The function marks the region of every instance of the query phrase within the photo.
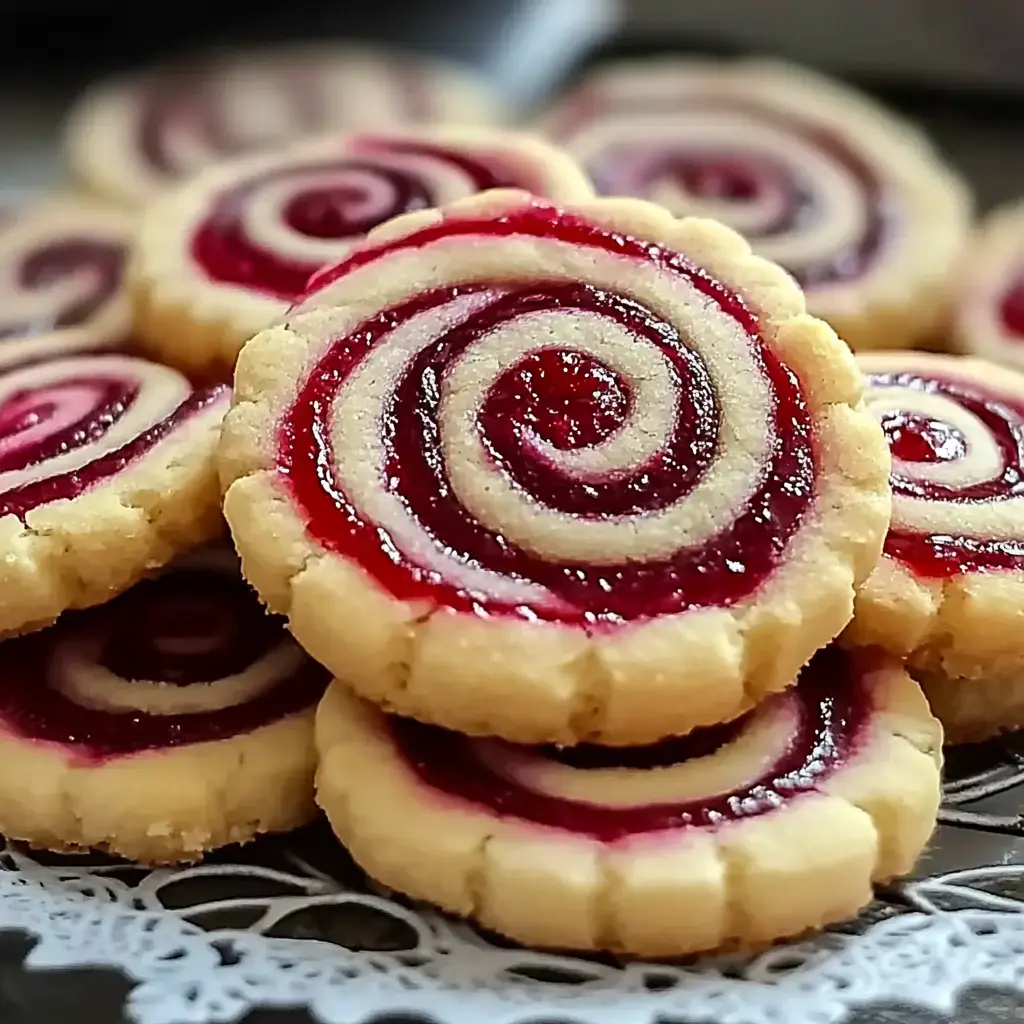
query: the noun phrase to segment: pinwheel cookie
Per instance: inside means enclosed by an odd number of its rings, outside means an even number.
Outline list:
[[[131,326],[131,307],[121,281],[133,221],[121,213],[64,199],[10,211],[0,221],[0,261],[2,308],[0,315],[0,371],[19,364],[95,350],[118,348],[126,342]]]
[[[151,206],[143,221],[130,274],[139,340],[154,357],[194,373],[229,374],[243,342],[284,314],[315,271],[338,262],[375,226],[402,213],[440,205],[495,186],[510,185],[564,202],[592,197],[590,185],[571,159],[545,143],[526,136],[458,129],[384,136],[342,136],[299,146],[273,155],[252,157],[217,167]]]
[[[138,208],[168,187],[225,158],[245,152],[276,147],[298,138],[336,129],[374,129],[426,123],[489,123],[497,114],[491,91],[472,72],[438,59],[364,47],[301,45],[263,51],[210,54],[195,60],[105,82],[88,91],[73,108],[67,124],[67,151],[72,170],[85,189],[119,205]]]
[[[317,797],[337,834],[368,873],[391,888],[434,903],[529,945],[604,950],[647,956],[679,956],[723,946],[762,944],[851,916],[872,899],[871,883],[909,872],[932,831],[939,801],[940,727],[898,661],[831,649],[816,656],[794,687],[769,698],[743,718],[653,746],[619,750],[605,747],[533,748],[456,734],[406,719],[391,719],[334,684],[317,712]]]
[[[283,325],[261,333],[243,349],[220,453],[227,515],[247,576],[311,654],[366,696],[400,712],[470,733],[494,733],[523,742],[645,742],[736,716],[767,693],[790,684],[800,666],[849,621],[854,585],[871,572],[888,521],[887,452],[878,424],[858,409],[863,384],[849,351],[827,326],[804,313],[801,293],[782,270],[753,256],[739,236],[714,222],[678,219],[638,200],[593,200],[563,210],[519,192],[501,190],[389,222],[340,266],[320,275]]]
[[[672,59],[618,64],[597,69],[549,115],[543,130],[584,164],[600,193],[649,197],[680,214],[702,214],[724,221],[745,235],[757,252],[785,266],[805,288],[810,311],[828,321],[855,348],[896,348],[927,340],[943,320],[948,273],[960,253],[969,227],[970,203],[963,183],[944,166],[924,136],[863,96],[810,72],[769,61],[716,62]]]
[[[329,678],[285,633],[279,621],[268,618],[239,574],[233,552],[211,549],[190,556],[104,606],[68,615],[54,627],[0,644],[0,769],[18,783],[0,791],[0,827],[5,835],[55,850],[95,847],[148,863],[193,859],[216,846],[249,840],[258,832],[292,828],[313,817],[313,712]]]
[[[1018,202],[993,212],[982,226],[960,270],[957,280],[957,303],[953,324],[954,339],[959,351],[979,356],[1024,371],[1024,203]]]
[[[104,353],[53,360],[0,373],[0,550],[0,632],[18,631],[46,624],[68,608],[81,608],[107,600],[180,552],[221,533],[214,449],[230,396],[227,387],[196,389],[177,371],[135,358]]]
[[[1024,608],[1024,376],[981,360],[907,352],[864,356],[860,361],[867,378],[867,406],[886,432],[892,455],[893,515],[882,561],[857,597],[856,618],[846,634],[853,644],[878,644],[908,657],[912,668],[946,676],[978,679],[1024,673],[1024,652],[1019,637]]]

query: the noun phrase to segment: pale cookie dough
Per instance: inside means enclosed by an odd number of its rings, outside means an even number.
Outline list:
[[[106,601],[180,552],[221,534],[222,524],[214,452],[229,396],[227,387],[195,388],[177,371],[137,358],[107,354],[68,357],[0,373],[0,551],[0,634],[43,626],[68,608],[81,608]]]
[[[121,348],[127,342],[132,322],[131,306],[123,284],[123,273],[134,221],[121,212],[63,198],[5,209],[0,216],[0,371],[18,365],[86,352]]]
[[[948,744],[974,743],[993,738],[1001,734],[1024,729],[1024,671],[1018,670],[1004,676],[994,675],[974,680],[925,672],[917,673],[918,680],[936,717],[942,722]]]
[[[975,239],[952,282],[956,299],[952,328],[954,341],[958,351],[974,355],[1024,371],[1024,202],[1018,201],[992,212],[979,229]]]
[[[876,644],[908,658],[911,668],[942,676],[981,679],[1024,671],[1021,625],[1024,609],[1024,375],[981,360],[944,355],[904,352],[860,356],[858,360],[867,377],[867,409],[882,425],[892,452],[893,514],[883,559],[857,596],[856,617],[844,636],[852,644]]]
[[[561,202],[592,198],[593,189],[571,159],[548,144],[528,136],[475,129],[448,129],[371,135],[339,135],[265,155],[252,156],[221,164],[152,204],[145,213],[129,271],[129,286],[136,310],[135,337],[148,355],[195,375],[229,377],[241,346],[254,334],[279,319],[304,290],[314,272],[339,262],[372,228],[400,214],[440,205],[493,187],[514,186]]]
[[[741,232],[760,254],[785,266],[805,288],[809,311],[827,320],[854,348],[899,348],[933,341],[948,312],[948,276],[968,237],[972,205],[966,185],[944,163],[921,133],[863,95],[805,69],[767,60],[718,61],[671,58],[606,65],[593,71],[551,111],[540,127],[580,160],[602,194],[640,196],[662,203],[675,213],[713,216]]]
[[[492,91],[474,72],[440,59],[364,46],[297,44],[274,49],[209,54],[193,60],[104,81],[88,90],[73,106],[66,125],[66,151],[73,174],[84,189],[120,206],[138,208],[156,197],[162,190],[225,158],[262,149],[277,148],[296,139],[332,130],[378,130],[417,124],[488,124],[500,116]]]
[[[647,748],[521,748],[500,740],[470,738],[404,719],[390,719],[334,683],[317,714],[317,798],[336,833],[367,873],[390,888],[437,905],[528,945],[672,958],[721,947],[760,945],[854,916],[872,897],[872,883],[909,873],[932,832],[940,798],[941,733],[920,692],[895,659],[834,649],[818,654],[794,687],[771,697],[741,720]]]
[[[227,493],[225,511],[248,578],[273,610],[286,615],[300,644],[364,696],[401,713],[471,733],[492,733],[523,742],[641,743],[734,717],[773,691],[789,686],[806,660],[847,625],[855,589],[876,563],[889,514],[888,456],[879,426],[860,410],[862,380],[848,349],[825,324],[805,314],[802,295],[784,271],[752,254],[740,237],[713,221],[683,220],[640,200],[598,199],[561,209],[520,192],[497,191],[390,221],[337,268],[322,273],[282,326],[263,332],[243,349],[218,459]]]
[[[6,836],[53,850],[92,848],[146,862],[194,860],[213,847],[250,840],[256,833],[292,829],[313,817],[314,710],[329,678],[263,610],[240,576],[233,552],[214,548],[192,554],[104,606],[68,615],[52,628],[0,643],[0,772],[17,783],[0,789],[0,830]]]

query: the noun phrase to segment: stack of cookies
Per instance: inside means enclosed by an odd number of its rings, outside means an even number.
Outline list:
[[[1024,600],[1024,379],[976,359],[880,349],[973,343],[992,358],[1014,351],[1017,251],[999,219],[980,241],[974,290],[957,266],[970,225],[970,196],[919,132],[835,83],[777,64],[666,61],[598,69],[540,120],[541,137],[496,129],[487,92],[446,66],[340,47],[232,58],[94,89],[70,118],[70,162],[92,198],[58,201],[0,224],[13,284],[0,339],[0,472],[4,553],[0,613],[0,757],[24,784],[0,795],[0,832],[54,849],[97,847],[146,861],[175,861],[309,820],[318,804],[351,854],[377,881],[529,944],[662,957],[771,941],[856,914],[877,882],[909,872],[929,838],[938,806],[942,734],[919,683],[954,739],[975,739],[1024,723],[1015,681],[1024,661],[1016,626]],[[965,295],[953,332],[948,297]]]

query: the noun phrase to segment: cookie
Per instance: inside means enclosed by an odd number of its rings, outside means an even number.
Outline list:
[[[447,129],[397,134],[339,136],[223,164],[152,204],[143,219],[128,278],[136,309],[136,337],[153,357],[195,374],[229,375],[241,347],[250,337],[282,316],[317,270],[340,261],[371,228],[399,214],[439,205],[497,186],[514,186],[564,202],[593,196],[590,185],[571,159],[552,147],[531,137],[469,129]]]
[[[1024,203],[1017,202],[993,211],[980,228],[956,278],[957,301],[952,327],[954,341],[958,351],[977,356],[1024,371]]]
[[[655,745],[630,749],[523,747],[493,739],[471,738],[407,719],[389,718],[334,683],[317,711],[317,799],[339,837],[362,867],[381,883],[529,945],[673,958],[714,948],[759,945],[853,916],[872,899],[871,884],[910,872],[933,829],[940,793],[941,732],[920,692],[896,660],[831,649],[816,656],[794,687],[772,696],[743,718]]]
[[[919,672],[915,673],[934,715],[941,721],[948,744],[977,743],[994,738],[1002,734],[1024,729],[1024,685],[1020,671],[1015,671],[1002,676],[995,674],[983,678],[971,679],[946,675],[934,672]]]
[[[471,72],[436,58],[347,45],[297,45],[273,50],[209,54],[199,59],[100,83],[82,96],[72,109],[66,127],[67,159],[81,186],[115,204],[135,208],[151,200],[165,188],[226,157],[267,148],[328,130],[375,129],[422,123],[490,123],[496,116],[495,102],[487,86]]]
[[[888,520],[887,453],[878,425],[858,408],[863,383],[849,351],[826,325],[805,314],[801,294],[784,271],[754,256],[739,236],[712,221],[682,220],[643,201],[600,199],[563,208],[505,189],[390,221],[338,267],[320,274],[283,325],[261,333],[243,349],[219,454],[229,523],[248,578],[310,653],[365,696],[397,711],[468,733],[492,733],[523,742],[642,743],[737,716],[767,693],[790,685],[800,666],[847,624],[855,585],[872,570]]]
[[[854,348],[899,348],[930,340],[946,313],[947,278],[967,237],[972,206],[965,186],[943,163],[921,133],[860,94],[808,71],[764,60],[722,62],[670,59],[609,65],[595,70],[551,112],[542,129],[583,163],[601,193],[654,199],[678,214],[699,214],[724,221],[747,237],[757,252],[785,266],[805,288],[809,311],[829,321]]]
[[[287,635],[280,621],[268,617],[240,576],[233,553],[212,548],[191,555],[105,605],[65,616],[56,626],[0,644],[0,769],[19,784],[0,791],[0,827],[5,835],[53,850],[95,848],[150,863],[193,859],[218,846],[247,841],[259,832],[287,830],[313,817],[314,710],[329,678]]]
[[[0,314],[0,372],[21,364],[91,351],[122,348],[131,330],[131,306],[121,281],[133,222],[122,213],[64,199],[22,208],[16,206],[3,210],[0,219],[0,264],[3,310]]]
[[[867,408],[882,425],[892,452],[893,514],[882,560],[857,597],[856,616],[846,635],[853,644],[877,644],[908,658],[912,668],[951,677],[981,679],[1024,670],[1024,654],[1019,631],[1024,604],[1024,376],[981,360],[944,355],[906,352],[864,355],[859,360],[867,379]]]
[[[195,388],[176,370],[131,357],[103,353],[59,359],[0,373],[0,548],[5,553],[0,569],[0,634],[46,625],[62,612],[103,602],[131,585],[147,571],[167,563],[174,555],[221,533],[220,499],[214,456],[220,424],[229,402],[228,387]]]

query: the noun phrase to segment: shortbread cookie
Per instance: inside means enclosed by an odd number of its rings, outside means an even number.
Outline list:
[[[465,917],[528,945],[603,950],[646,956],[680,956],[719,947],[762,944],[852,916],[872,898],[871,884],[910,872],[933,828],[940,795],[941,730],[917,687],[895,660],[831,649],[816,656],[793,689],[772,696],[742,719],[648,747],[617,750],[604,747],[536,748],[465,736],[405,719],[390,719],[334,683],[317,714],[317,798],[339,837],[367,873],[386,885]]]
[[[0,644],[0,772],[16,783],[0,790],[0,829],[5,835],[55,850],[96,847],[133,859],[155,862],[195,859],[208,849],[251,839],[256,833],[290,829],[313,817],[314,709],[329,678],[263,610],[238,573],[234,553],[215,549],[194,554],[104,606],[66,616],[54,627]]]
[[[856,617],[847,634],[853,644],[877,644],[909,658],[912,667],[948,676],[980,678],[1024,670],[1020,628],[1024,604],[1024,376],[984,361],[940,355],[904,352],[866,355],[859,360],[867,378],[867,406],[885,430],[892,454],[893,515],[882,561],[857,597]]]
[[[561,210],[526,194],[500,190],[388,222],[341,266],[322,273],[282,326],[261,333],[243,349],[220,453],[229,522],[248,578],[311,654],[364,695],[396,711],[470,733],[492,733],[523,742],[645,742],[737,716],[769,692],[788,686],[810,655],[843,628],[852,613],[853,588],[875,564],[888,520],[887,453],[878,425],[858,408],[863,383],[849,351],[827,326],[804,313],[801,292],[778,267],[752,256],[740,237],[715,222],[678,219],[641,200],[595,200]]]
[[[89,351],[119,348],[126,342],[131,326],[131,307],[121,281],[132,222],[125,214],[92,205],[64,200],[8,210],[0,220],[0,262],[2,305],[0,316],[0,372],[15,365]]]
[[[87,189],[119,205],[136,207],[147,202],[168,186],[225,157],[271,147],[329,130],[372,129],[423,123],[490,123],[496,116],[495,100],[486,85],[468,70],[435,58],[346,45],[298,45],[274,50],[210,55],[198,60],[101,83],[86,93],[73,108],[67,126],[67,151],[73,173]]]
[[[55,360],[0,373],[0,573],[0,634],[44,625],[65,610],[100,603],[122,591],[149,570],[167,563],[176,553],[217,536],[222,531],[214,451],[230,391],[224,386],[196,390],[178,371],[139,359],[106,353]]]
[[[979,356],[1024,371],[1024,202],[1018,202],[994,211],[980,228],[955,281],[957,301],[953,324],[954,339],[958,351]]]
[[[497,186],[515,186],[562,202],[592,197],[590,184],[571,159],[549,145],[531,137],[468,129],[446,129],[389,135],[340,136],[219,165],[151,205],[143,220],[130,273],[130,287],[136,306],[136,337],[153,357],[193,373],[229,375],[243,342],[284,314],[316,270],[339,262],[373,227],[399,214],[439,205]]]
[[[584,164],[600,193],[651,198],[679,214],[699,214],[722,220],[746,236],[757,252],[785,266],[805,288],[809,311],[826,319],[855,348],[898,348],[929,340],[947,312],[947,277],[967,237],[971,207],[965,186],[941,161],[923,135],[863,96],[811,72],[764,60],[721,62],[671,59],[599,67],[559,104],[545,123],[544,130]]]
[[[1024,729],[1024,674],[1018,669],[1003,676],[996,674],[976,679],[968,679],[929,672],[918,672],[917,677],[934,714],[942,723],[947,742],[953,744],[980,742],[1006,733]]]

